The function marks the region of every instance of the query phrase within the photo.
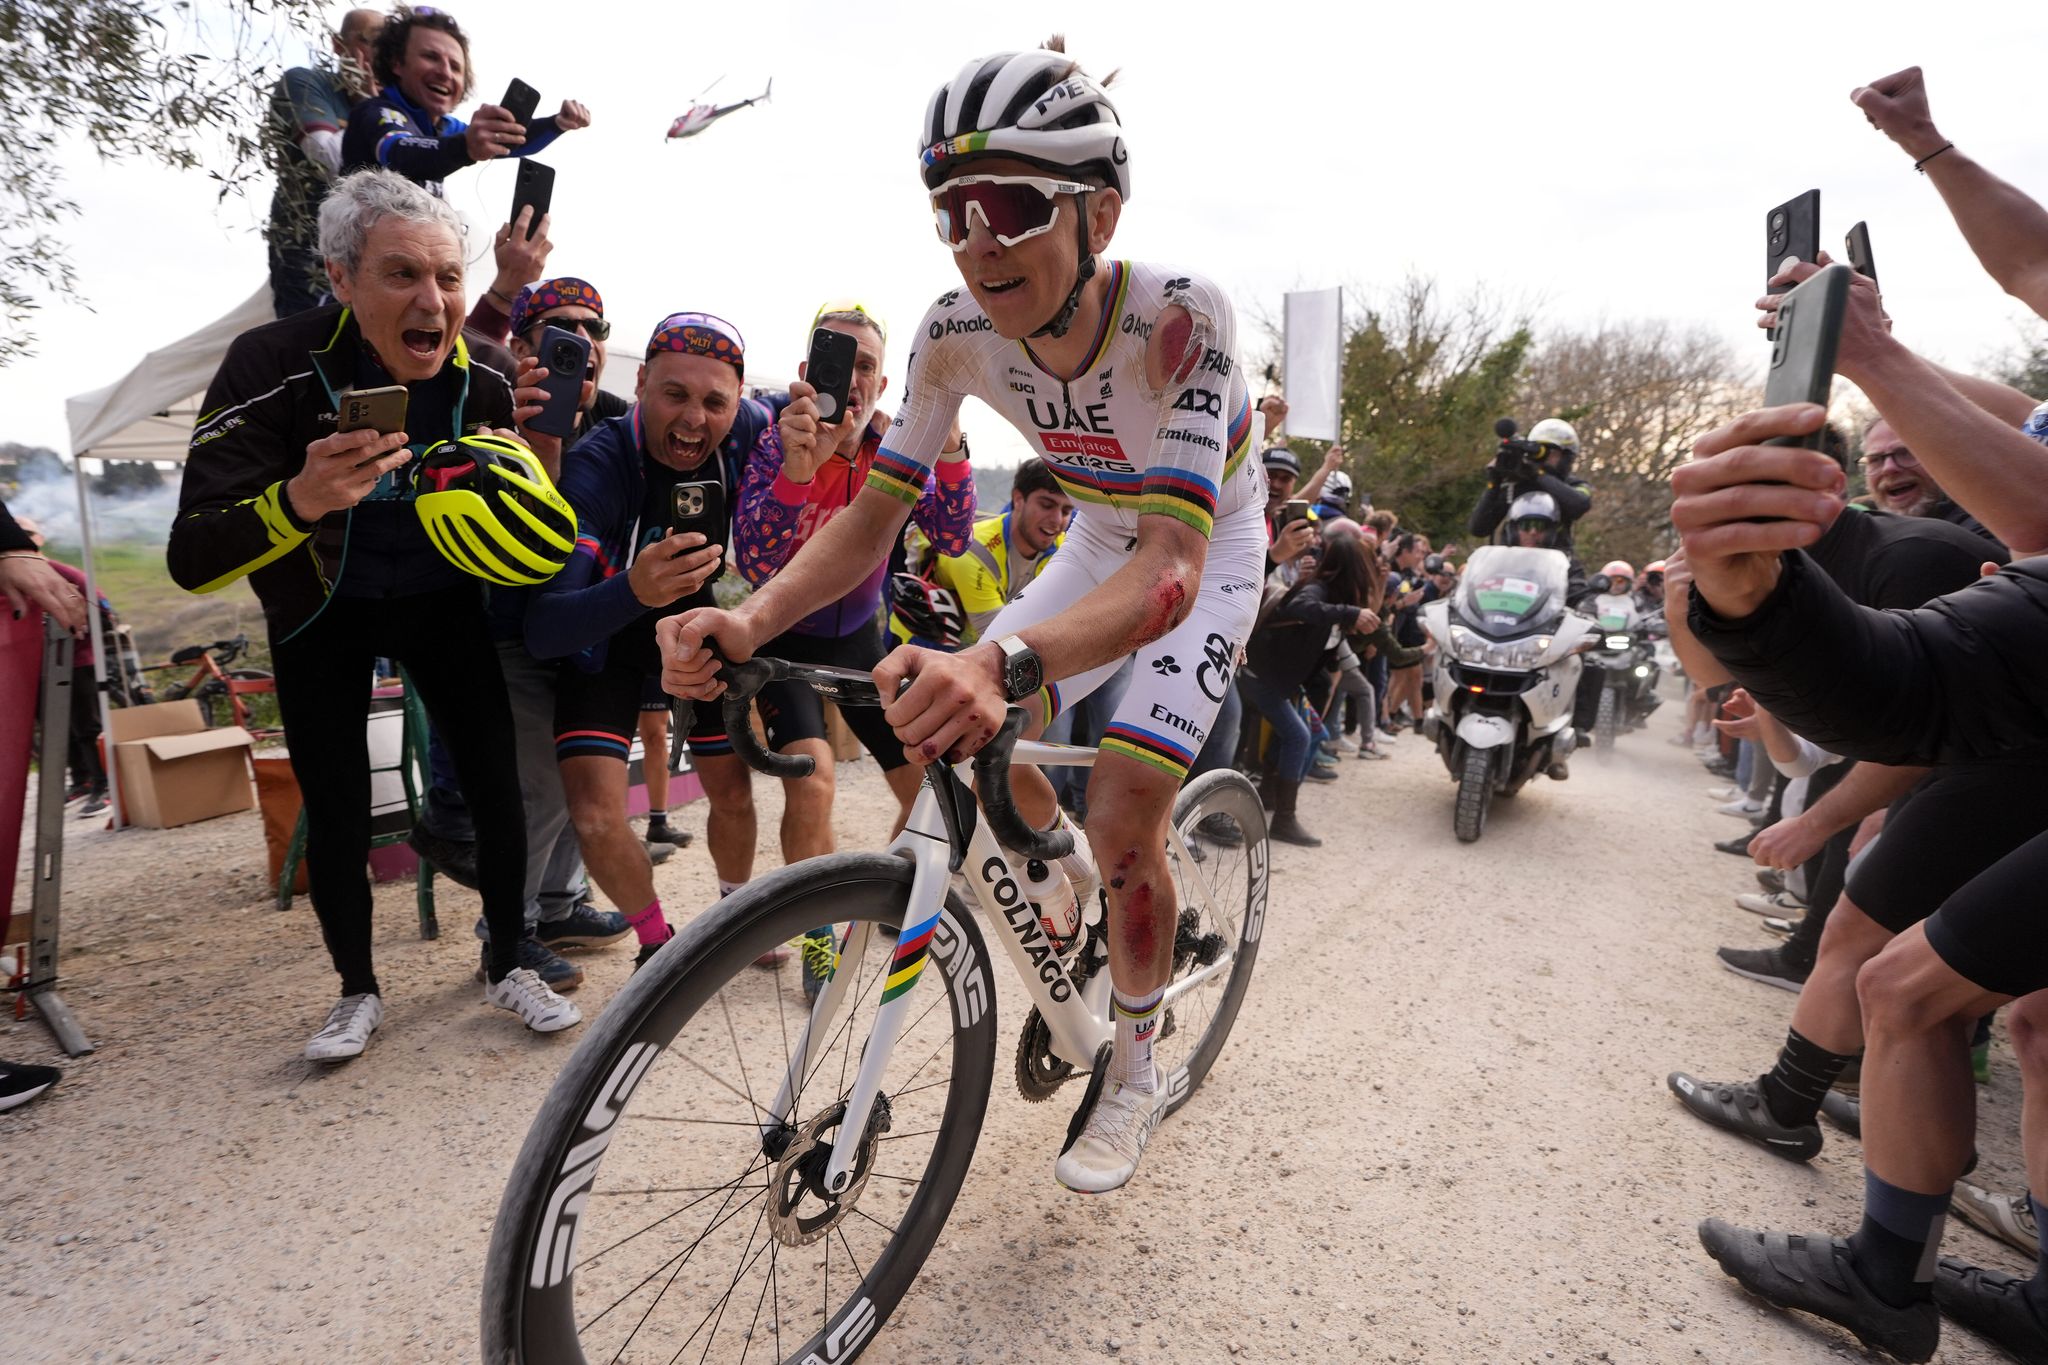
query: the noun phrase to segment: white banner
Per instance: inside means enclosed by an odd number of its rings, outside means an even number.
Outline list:
[[[1286,293],[1284,308],[1284,396],[1289,406],[1285,429],[1290,435],[1312,440],[1335,441],[1340,437],[1343,330],[1342,289]]]

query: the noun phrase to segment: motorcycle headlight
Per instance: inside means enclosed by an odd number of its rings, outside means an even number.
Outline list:
[[[1631,647],[1630,637],[1624,634],[1605,636],[1604,647],[1609,650],[1625,650]]]
[[[1647,665],[1639,665],[1633,670],[1636,677],[1643,678],[1647,677],[1650,671]]]
[[[1451,652],[1462,663],[1489,669],[1522,670],[1534,668],[1550,648],[1554,638],[1549,635],[1539,635],[1507,641],[1492,641],[1464,627],[1453,626],[1451,630]]]

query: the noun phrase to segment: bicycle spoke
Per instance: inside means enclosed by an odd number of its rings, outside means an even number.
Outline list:
[[[757,1186],[741,1185],[737,1186],[721,1185],[702,1187],[654,1187],[642,1189],[591,1191],[591,1197],[619,1197],[631,1195],[647,1195],[677,1193],[712,1193],[729,1188],[750,1189],[767,1189],[767,1185]]]
[[[777,1121],[774,1116],[754,1102],[751,1095],[743,1092],[712,1072],[693,1057],[685,1056],[682,1060],[702,1073],[713,1082],[745,1102],[764,1118],[772,1122]]]
[[[716,1126],[730,1126],[759,1130],[760,1124],[756,1121],[703,1119],[661,1115],[626,1115],[627,1118],[639,1121]]]
[[[853,1209],[854,1213],[879,1227],[883,1228],[889,1232],[892,1237],[899,1234],[899,1227],[882,1221],[869,1214],[857,1206]]]
[[[742,1076],[742,1083],[746,1088],[746,1097],[750,1106],[758,1112],[768,1112],[753,1099],[750,1080],[748,1076],[744,1058],[741,1051],[736,1028],[732,1021],[730,1007],[724,991],[720,991],[718,996],[736,1061],[739,1063]]]
[[[672,1256],[597,1315],[579,1326],[579,1332],[586,1331],[619,1305],[650,1283],[672,1264],[676,1267],[670,1274],[669,1278],[620,1348],[620,1356],[659,1304],[692,1254],[713,1232],[745,1211],[746,1207],[754,1202],[755,1196],[750,1196],[745,1202],[710,1225],[684,1250]]]
[[[728,1185],[713,1187],[699,1199],[693,1200],[663,1216],[652,1223],[620,1239],[578,1264],[575,1269],[580,1272],[611,1252],[703,1202],[721,1190],[735,1191],[739,1189],[768,1189],[767,1185],[747,1186],[739,1184],[746,1176],[755,1173],[751,1167]],[[766,1170],[765,1159],[761,1169]]]
[[[834,1229],[838,1232],[841,1245],[846,1252],[849,1262],[853,1267],[857,1276],[865,1280],[866,1276],[853,1252],[850,1244],[845,1236],[843,1222]]]
[[[726,1307],[730,1301],[733,1290],[751,1267],[753,1262],[744,1259],[759,1234],[761,1222],[765,1219],[767,1207],[765,1201],[754,1227],[750,1232],[747,1243],[741,1252],[743,1263],[713,1308],[690,1334],[669,1362],[674,1365],[708,1320],[711,1325],[711,1331],[706,1337],[703,1351],[699,1357],[700,1365],[708,1356]],[[753,1253],[755,1262],[773,1241],[772,1237],[763,1243],[761,1251]]]
[[[934,1128],[911,1133],[899,1134],[890,1134],[879,1137],[877,1142],[895,1141],[938,1134],[944,1130]]]

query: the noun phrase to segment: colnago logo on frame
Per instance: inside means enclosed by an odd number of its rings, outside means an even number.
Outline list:
[[[863,1297],[851,1304],[822,1344],[822,1354],[817,1349],[807,1353],[799,1365],[830,1365],[851,1359],[878,1325],[877,1314],[870,1299]]]
[[[616,1124],[633,1091],[660,1049],[653,1044],[642,1042],[629,1047],[594,1100],[581,1125],[591,1136],[577,1143],[564,1158],[544,1211],[529,1282],[533,1289],[552,1289],[565,1281],[573,1267],[581,1217],[589,1198],[589,1191]]]
[[[1001,857],[987,858],[980,871],[984,883],[988,885],[1006,924],[1033,965],[1053,1001],[1064,1002],[1072,996],[1072,985],[1040,927],[1036,910],[1024,897],[1019,885],[1009,874]]]

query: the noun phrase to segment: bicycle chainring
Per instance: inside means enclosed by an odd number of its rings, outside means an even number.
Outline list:
[[[1020,1094],[1028,1102],[1039,1103],[1052,1098],[1059,1088],[1075,1074],[1071,1064],[1053,1054],[1050,1029],[1035,1006],[1028,1014],[1019,1038],[1016,1059],[1016,1083]]]

